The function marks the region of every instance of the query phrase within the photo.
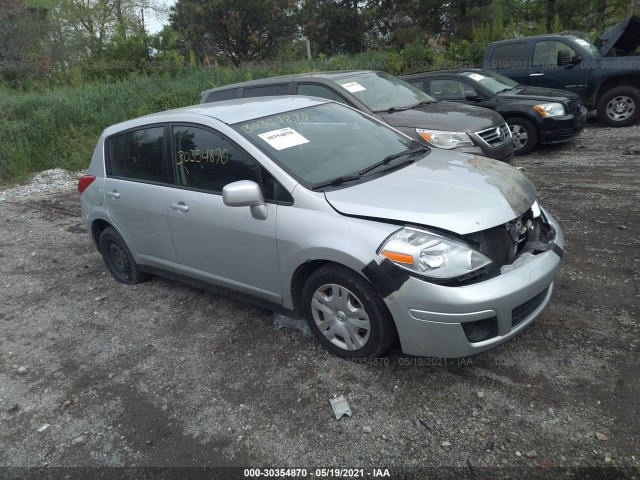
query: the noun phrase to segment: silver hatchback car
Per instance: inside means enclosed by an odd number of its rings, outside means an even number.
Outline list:
[[[343,357],[371,358],[384,354],[397,337],[405,354],[448,358],[474,355],[508,340],[532,322],[549,302],[564,247],[562,231],[553,217],[537,203],[535,186],[517,169],[497,161],[461,153],[429,149],[392,128],[352,108],[324,99],[297,96],[258,98],[220,102],[164,112],[132,120],[105,129],[97,145],[87,175],[79,179],[83,219],[113,278],[128,285],[141,282],[154,273],[243,298],[296,318],[305,317],[315,336],[330,352]]]

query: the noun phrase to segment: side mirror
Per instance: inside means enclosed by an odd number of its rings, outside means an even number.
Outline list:
[[[478,101],[482,100],[482,96],[476,91],[469,91],[465,93],[465,96],[466,100],[473,101]]]
[[[243,180],[231,183],[223,187],[222,194],[224,204],[231,207],[244,207],[249,206],[254,219],[266,220],[268,211],[261,190],[257,183],[249,180]]]
[[[570,51],[565,49],[557,51],[557,66],[563,66],[571,64],[571,58]]]

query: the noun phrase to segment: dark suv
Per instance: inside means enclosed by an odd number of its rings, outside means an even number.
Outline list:
[[[263,96],[300,95],[320,97],[337,101],[369,114],[421,142],[437,148],[450,149],[485,156],[509,163],[513,157],[513,140],[508,127],[501,115],[484,108],[439,101],[404,81],[387,73],[374,71],[336,71],[282,76],[250,81],[207,90],[202,95],[201,103],[213,102],[232,99]]]
[[[427,72],[408,75],[400,77],[437,99],[480,106],[497,111],[507,122],[514,138],[515,154],[525,155],[533,150],[538,143],[545,144],[565,142],[573,138],[582,131],[586,123],[587,109],[580,104],[579,96],[574,93],[555,89],[526,86],[489,70],[479,69],[461,69]]]
[[[495,70],[519,83],[535,86],[568,90],[577,93],[588,109],[597,108],[599,121],[609,126],[620,127],[631,125],[640,119],[640,55],[636,53],[640,43],[640,18],[631,16],[600,37],[596,42],[599,48],[589,41],[588,37],[580,32],[569,32],[511,39],[490,44],[485,55],[483,67]]]

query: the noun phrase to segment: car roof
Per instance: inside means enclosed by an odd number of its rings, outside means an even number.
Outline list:
[[[575,32],[561,32],[559,33],[554,33],[538,35],[533,36],[519,37],[492,42],[492,45],[499,45],[503,44],[516,43],[519,41],[536,40],[540,40],[556,38],[561,37],[576,37]]]
[[[267,116],[276,115],[290,111],[332,102],[331,100],[307,96],[292,95],[286,96],[259,97],[230,100],[189,106],[151,114],[114,125],[105,130],[105,134],[109,135],[126,129],[148,124],[173,121],[171,117],[179,118],[182,122],[186,117],[191,116],[195,119],[202,116],[216,119],[227,124],[233,124]]]
[[[209,89],[205,92],[213,92],[242,87],[247,87],[264,85],[286,81],[292,81],[299,78],[321,78],[331,80],[356,74],[360,74],[377,73],[377,71],[371,70],[339,70],[337,71],[333,71],[311,72],[285,75],[281,76],[269,77],[226,85]]]
[[[426,76],[434,76],[442,74],[458,74],[468,72],[480,72],[485,71],[488,69],[476,68],[463,68],[459,69],[455,69],[439,70],[428,71],[411,74],[403,75],[399,77],[403,79],[410,78],[420,78]]]

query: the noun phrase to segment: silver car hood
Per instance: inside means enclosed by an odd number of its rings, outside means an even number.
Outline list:
[[[428,156],[404,168],[363,183],[325,192],[326,200],[341,214],[390,220],[435,227],[462,235],[487,229],[513,220],[531,207],[537,196],[535,188],[528,178],[515,168],[499,161],[460,153],[432,151]]]

